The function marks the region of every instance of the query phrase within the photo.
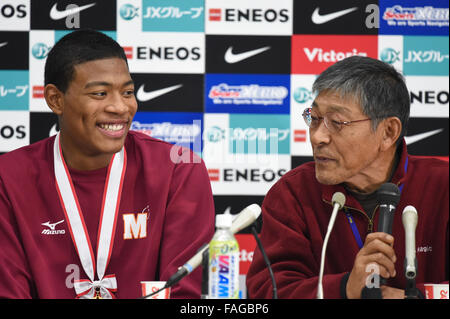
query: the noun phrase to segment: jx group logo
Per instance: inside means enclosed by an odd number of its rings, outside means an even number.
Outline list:
[[[185,0],[181,1],[177,0],[143,0],[142,21],[143,31],[180,32],[204,32],[204,0]]]
[[[442,0],[432,0],[416,2],[412,2],[407,0],[380,0],[380,34],[394,34],[417,35],[448,35],[449,29],[449,14],[448,1]]]
[[[290,122],[289,115],[281,114],[277,115],[263,114],[205,114],[204,119],[204,131],[203,138],[204,142],[203,157],[208,168],[212,169],[210,172],[211,180],[220,181],[230,181],[229,174],[221,177],[222,172],[221,169],[238,167],[245,168],[251,167],[256,168],[266,167],[272,169],[272,172],[279,168],[287,169],[286,165],[290,166]],[[275,178],[270,178],[265,175],[268,182],[273,182]],[[256,177],[249,179],[249,182],[257,182]]]
[[[435,75],[448,76],[449,68],[449,41],[448,37],[406,36],[404,38],[404,48],[403,69],[404,75]]]
[[[377,36],[371,35],[322,35],[318,36],[314,35],[293,35],[292,40],[292,73],[297,74],[318,74],[333,64],[347,57],[356,55],[377,58],[378,54],[378,45]]]
[[[163,112],[137,112],[134,118],[130,130],[137,131],[146,134],[150,136],[170,143],[176,145],[189,148],[199,155],[201,154],[202,140],[202,131],[203,113]]]
[[[239,75],[231,74],[207,74],[205,78],[206,82],[206,102],[205,106],[206,112],[215,113],[271,113],[288,114],[290,110],[289,105],[290,75],[259,75],[243,74]]]
[[[29,72],[24,70],[0,70],[0,110],[28,110],[29,84]]]

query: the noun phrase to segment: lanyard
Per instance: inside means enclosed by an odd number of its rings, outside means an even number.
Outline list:
[[[351,215],[348,210],[349,209],[344,208],[345,213],[350,225],[352,231],[359,248],[360,250],[363,246],[363,243],[359,232],[355,223]]]
[[[76,280],[74,286],[78,298],[91,298],[96,296],[103,298],[114,298],[112,292],[116,291],[117,287],[116,279],[114,275],[104,275],[111,256],[113,245],[117,218],[126,166],[126,153],[124,148],[119,152],[114,154],[109,165],[104,192],[98,232],[97,245],[97,262],[96,262],[81,209],[69,171],[63,157],[60,145],[60,133],[55,137],[54,148],[54,169],[57,189],[59,197],[68,225],[71,237],[82,266],[89,279]],[[99,280],[95,281],[95,269]]]

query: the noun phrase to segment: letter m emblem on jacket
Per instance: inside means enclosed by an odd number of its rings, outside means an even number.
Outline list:
[[[147,238],[147,219],[148,213],[141,213],[135,214],[132,213],[128,214],[123,214],[124,228],[123,239],[132,239]]]

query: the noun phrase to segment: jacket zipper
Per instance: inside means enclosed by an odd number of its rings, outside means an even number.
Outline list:
[[[374,225],[373,218],[375,217],[375,213],[379,206],[379,205],[376,206],[372,215],[372,218],[369,217],[365,212],[355,208],[347,206],[344,205],[343,208],[344,208],[358,212],[364,216],[368,219],[368,227],[367,229],[369,233],[372,233],[373,231],[373,223]],[[332,203],[323,199],[323,201],[333,206]]]
[[[358,212],[367,218],[368,222],[368,226],[367,231],[370,233],[374,232],[373,231],[373,227],[374,223],[373,218],[375,217],[375,213],[379,206],[379,205],[376,206],[372,215],[372,218],[369,217],[365,212],[358,209],[347,206],[344,205],[344,208]]]

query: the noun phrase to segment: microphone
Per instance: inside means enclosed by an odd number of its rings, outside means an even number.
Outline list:
[[[416,249],[416,244],[415,233],[418,220],[418,215],[417,211],[413,206],[409,205],[404,208],[402,215],[402,220],[405,232],[405,277],[408,279],[415,279],[417,270]]]
[[[400,192],[398,188],[395,184],[391,183],[385,183],[377,190],[377,199],[379,206],[379,211],[380,213],[378,227],[378,232],[383,232],[388,234],[392,234],[392,227],[395,209],[400,199]]]
[[[383,183],[377,192],[377,202],[379,205],[379,212],[380,212],[378,225],[377,232],[383,232],[388,234],[392,234],[392,228],[395,210],[398,203],[400,199],[400,190],[395,184],[391,183]],[[377,287],[368,288],[370,287],[365,286],[362,291],[361,295],[362,299],[382,299],[381,290]],[[380,285],[386,284],[386,279],[380,276],[379,281]]]
[[[203,257],[203,253],[209,248],[209,244],[205,244],[197,253],[182,266],[178,268],[177,272],[168,279],[164,287],[153,293],[147,296],[142,297],[145,298],[149,297],[152,295],[157,293],[162,290],[172,286],[180,281],[184,277],[189,274],[201,264]],[[232,225],[230,229],[233,234],[238,232],[246,227],[250,225],[258,218],[261,213],[261,209],[259,205],[253,204],[245,208],[238,214],[234,217]]]
[[[325,237],[321,255],[321,260],[319,276],[318,284],[317,299],[323,299],[323,287],[322,282],[324,269],[326,249],[329,237],[333,228],[337,213],[345,204],[345,196],[342,192],[337,192],[333,194],[332,199],[333,209],[331,217],[328,226],[327,232]]]

